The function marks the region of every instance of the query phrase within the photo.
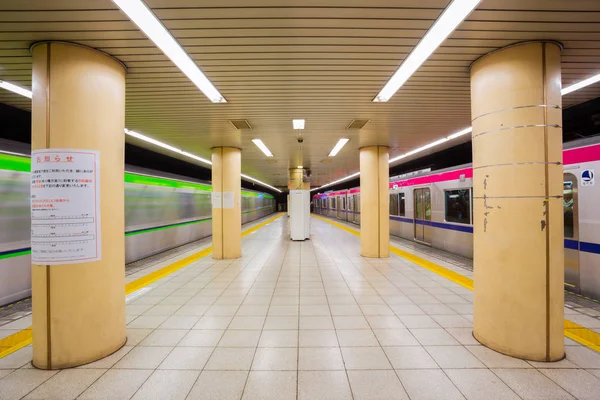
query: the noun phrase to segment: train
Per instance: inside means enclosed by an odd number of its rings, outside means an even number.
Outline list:
[[[130,263],[211,235],[211,190],[211,183],[127,165],[124,177],[125,187],[125,262]],[[30,201],[30,157],[23,154],[0,150],[0,306],[31,296]],[[244,189],[241,193],[242,225],[275,213],[277,200],[270,194]]]
[[[425,171],[390,178],[389,187],[390,235],[427,245],[469,259],[473,258],[473,176],[471,163],[434,171]],[[563,182],[565,269],[565,289],[569,291],[600,300],[600,205],[600,182],[595,181],[594,172],[600,173],[600,136],[564,143],[563,150],[564,178]],[[314,194],[312,200],[314,213],[360,225],[360,187],[348,189]]]

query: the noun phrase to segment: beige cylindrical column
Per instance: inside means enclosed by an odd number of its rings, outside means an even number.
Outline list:
[[[289,170],[290,175],[290,179],[288,185],[288,190],[310,190],[310,182],[303,182],[304,174],[304,168],[293,168]]]
[[[551,42],[527,42],[502,49],[477,60],[471,68],[471,85],[473,129],[474,209],[474,335],[483,344],[502,353],[527,360],[552,361],[561,359],[564,355],[563,318],[564,308],[564,267],[562,190],[563,184],[560,46]]]
[[[231,259],[240,258],[242,254],[241,247],[241,149],[232,147],[214,147],[212,151],[212,186],[213,190],[212,215],[213,259]]]
[[[57,369],[82,365],[109,355],[123,346],[126,340],[125,318],[124,239],[124,123],[125,101],[125,68],[120,62],[101,52],[81,46],[67,43],[51,42],[37,44],[33,49],[32,150],[54,148],[96,150],[100,152],[100,205],[102,253],[100,261],[66,265],[32,265],[33,315],[33,364],[38,368]]]
[[[384,258],[389,257],[389,155],[387,146],[369,146],[360,149],[360,224],[361,255],[365,257]]]

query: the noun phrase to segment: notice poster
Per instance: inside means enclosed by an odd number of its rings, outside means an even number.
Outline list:
[[[222,209],[222,193],[220,192],[214,192],[213,190],[211,197],[212,208]]]
[[[33,264],[44,265],[71,264],[96,261],[101,260],[100,203],[100,187],[99,152],[88,150],[60,149],[33,150],[31,158],[31,250]]]
[[[223,192],[223,208],[226,209],[233,209],[234,207],[235,201],[234,203],[235,197],[234,192]]]

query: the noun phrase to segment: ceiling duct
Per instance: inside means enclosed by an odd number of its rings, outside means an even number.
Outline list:
[[[243,119],[241,120],[229,120],[230,123],[238,130],[252,130],[252,128],[247,120]]]
[[[368,120],[352,120],[346,129],[348,130],[357,129],[361,129],[370,121]]]

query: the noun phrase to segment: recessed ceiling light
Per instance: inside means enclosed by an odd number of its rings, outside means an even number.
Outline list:
[[[331,151],[329,155],[329,157],[333,157],[337,155],[338,153],[344,146],[349,140],[350,139],[345,138],[341,138],[343,139],[340,139]]]
[[[301,165],[297,166],[297,169],[303,169],[303,167],[304,166]]]
[[[259,139],[253,139],[252,142],[268,157],[273,157],[273,155],[266,145]]]
[[[409,55],[378,94],[373,101],[376,102],[387,102],[396,92],[429,57],[439,46],[476,7],[482,0],[454,0],[444,11]]]
[[[566,87],[561,90],[561,95],[565,95],[580,89],[586,87],[595,83],[600,82],[600,74],[595,75],[589,78],[574,84]]]
[[[160,48],[163,52],[209,99],[212,103],[225,103],[226,100],[205,75],[164,26],[143,1],[139,0],[112,0],[129,18],[133,22]]]
[[[0,87],[7,90],[25,97],[32,98],[32,92],[29,90],[25,89],[13,84],[0,80]]]
[[[293,119],[293,129],[304,129],[305,127],[305,120],[303,119]]]

